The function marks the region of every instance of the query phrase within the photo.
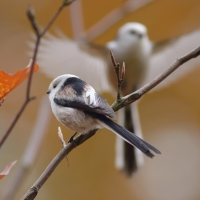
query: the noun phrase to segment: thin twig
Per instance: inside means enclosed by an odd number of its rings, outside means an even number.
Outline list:
[[[40,36],[43,37],[44,35],[50,27],[54,22],[55,20],[58,16],[64,7],[68,6],[76,0],[64,0],[60,7],[59,7],[53,16],[50,20],[47,25],[42,32]]]
[[[10,134],[20,117],[27,105],[31,100],[35,99],[35,97],[30,97],[32,79],[34,66],[36,59],[37,54],[39,45],[41,39],[53,23],[64,7],[70,5],[74,0],[64,0],[61,5],[50,20],[42,32],[41,33],[38,24],[36,20],[34,11],[30,5],[28,6],[27,11],[27,15],[36,34],[37,38],[36,42],[33,56],[32,61],[33,59],[32,64],[30,70],[30,74],[28,80],[26,92],[26,98],[20,109],[16,115],[13,121],[1,140],[0,143],[0,149]]]
[[[123,61],[122,68],[120,71],[120,65],[118,62],[117,64],[114,56],[111,50],[110,51],[111,60],[115,70],[117,78],[117,85],[118,83],[117,90],[117,101],[120,101],[121,99],[121,89],[125,76],[125,65]]]
[[[173,65],[169,67],[169,69],[165,71],[148,84],[131,94],[121,98],[121,101],[115,101],[113,105],[112,106],[113,110],[116,111],[123,107],[124,107],[137,100],[143,95],[152,89],[161,82],[174,71],[180,66],[191,59],[196,57],[200,55],[200,47],[196,48],[196,49],[184,56],[179,58]],[[56,168],[61,161],[62,160],[75,148],[74,144],[70,143],[68,143],[55,157],[47,167],[42,174],[27,193],[24,196],[21,200],[33,200],[36,196],[39,190],[42,186],[47,180]],[[97,130],[93,130],[89,132],[88,133],[79,135],[74,141],[77,146],[81,145],[83,143],[95,134]]]

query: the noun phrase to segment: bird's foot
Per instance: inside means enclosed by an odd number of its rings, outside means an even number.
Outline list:
[[[77,147],[76,142],[75,144],[74,138],[77,133],[76,131],[70,138],[68,141],[68,143],[70,143],[74,144],[75,147]]]

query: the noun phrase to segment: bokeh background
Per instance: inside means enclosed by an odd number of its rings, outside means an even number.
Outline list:
[[[200,94],[199,90],[200,86],[200,69],[197,68],[168,87],[158,91],[145,95],[139,103],[139,107],[142,129],[145,139],[162,151],[162,155],[157,156],[152,160],[145,157],[145,164],[135,176],[130,179],[114,168],[115,142],[115,135],[103,129],[91,139],[76,149],[68,156],[68,161],[64,159],[49,179],[41,189],[36,199],[40,200],[69,199],[101,199],[106,200],[110,199],[169,200],[200,200],[200,106],[199,102]],[[10,1],[1,1],[0,12],[0,70],[12,73],[26,66],[30,58],[27,54],[29,48],[27,44],[30,39],[32,30],[26,15],[27,4],[31,4],[35,9],[37,19],[42,27],[46,24],[61,2],[53,0],[34,1],[26,0]],[[158,41],[178,36],[200,28],[200,1],[196,0],[157,0],[126,16],[94,41],[99,44],[103,44],[113,38],[118,28],[125,23],[131,21],[143,23],[147,26],[151,41]],[[40,102],[48,87],[51,80],[39,72],[34,74],[31,93],[38,98],[31,102],[28,106],[6,142],[0,150],[0,171],[2,171],[6,164],[14,160],[19,160],[9,175],[0,181],[0,199],[2,199],[20,165],[21,158],[35,123]],[[14,199],[20,199],[36,180],[48,164],[62,147],[57,135],[57,127],[61,126],[66,140],[70,137],[71,132],[59,124],[51,114],[51,123],[46,129],[46,134],[38,155]],[[115,8],[119,7],[125,2],[121,0],[98,1],[82,0],[82,4],[84,19],[84,26],[86,30]],[[27,81],[8,95],[0,110],[0,138],[4,134],[24,100]],[[72,36],[69,8],[65,8],[52,27],[60,28],[67,36]],[[115,100],[108,94],[103,96],[111,103]]]

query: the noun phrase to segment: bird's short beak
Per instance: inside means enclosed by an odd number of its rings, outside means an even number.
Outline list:
[[[49,91],[48,89],[47,94],[50,94],[50,90]]]

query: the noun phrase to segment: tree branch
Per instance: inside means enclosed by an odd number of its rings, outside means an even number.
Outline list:
[[[33,59],[32,64],[30,70],[30,74],[28,80],[26,92],[26,98],[20,109],[16,115],[13,121],[1,140],[0,143],[0,149],[10,134],[14,127],[18,121],[23,112],[27,105],[31,100],[35,99],[35,97],[31,97],[30,95],[32,79],[34,66],[36,59],[37,54],[39,45],[41,39],[53,23],[64,7],[69,5],[75,0],[64,0],[61,5],[57,10],[46,26],[42,32],[41,33],[38,24],[36,20],[35,15],[33,8],[29,5],[27,9],[27,15],[36,34],[37,38],[36,42],[33,56],[32,61]]]

